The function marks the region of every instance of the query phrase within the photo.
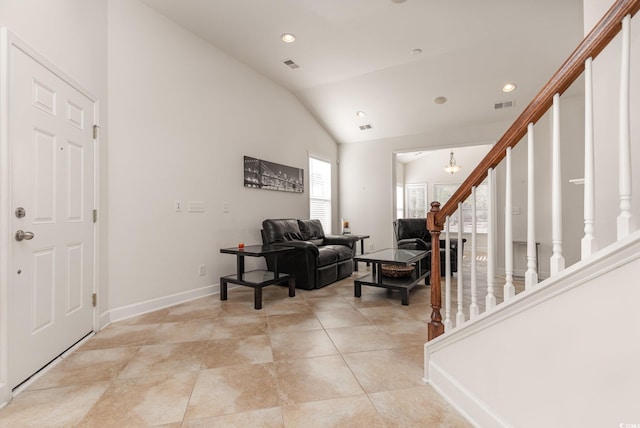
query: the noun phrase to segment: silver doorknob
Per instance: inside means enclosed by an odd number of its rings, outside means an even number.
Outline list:
[[[26,232],[22,230],[17,230],[15,236],[16,241],[29,240],[33,239],[34,237],[34,233],[30,232]]]

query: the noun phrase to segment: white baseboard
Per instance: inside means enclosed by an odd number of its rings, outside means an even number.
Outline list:
[[[429,376],[428,383],[457,411],[474,426],[479,427],[511,427],[496,414],[481,400],[468,390],[453,377],[434,362],[429,362],[428,369]]]
[[[219,293],[219,284],[215,284],[200,288],[174,294],[117,308],[112,309],[100,316],[100,324],[105,326],[111,323],[158,310],[210,295]]]
[[[112,309],[99,315],[99,330],[113,322],[122,320],[189,301],[210,295],[219,293],[219,284],[208,286],[142,302],[117,308]],[[75,350],[91,336],[87,337],[60,356],[36,375],[29,382],[12,392],[8,388],[6,383],[0,383],[0,409],[6,406],[10,401],[12,397],[18,394],[36,380]]]

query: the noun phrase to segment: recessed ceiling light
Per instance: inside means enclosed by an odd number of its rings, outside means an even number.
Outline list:
[[[418,55],[422,53],[422,50],[418,48],[414,49],[413,48],[410,52],[411,55]]]
[[[508,93],[513,91],[516,89],[516,85],[513,83],[508,83],[504,85],[502,89],[503,92]]]
[[[447,101],[446,97],[441,96],[434,98],[434,103],[437,104],[443,104],[447,102]]]
[[[286,43],[293,43],[296,39],[295,35],[291,33],[283,33],[281,37],[282,41],[283,41]]]
[[[357,117],[362,118],[366,116],[366,113],[363,111],[357,111],[356,114]]]

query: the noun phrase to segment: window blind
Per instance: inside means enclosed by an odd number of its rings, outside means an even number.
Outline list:
[[[320,220],[326,235],[332,233],[331,214],[331,163],[315,158],[309,157],[310,169],[310,218]]]

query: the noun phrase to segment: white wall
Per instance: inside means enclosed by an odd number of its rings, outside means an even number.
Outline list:
[[[357,234],[368,234],[372,237],[365,242],[373,244],[374,249],[390,248],[394,246],[394,242],[392,222],[395,211],[395,195],[393,191],[394,163],[393,153],[400,151],[414,151],[475,145],[479,141],[495,141],[505,132],[510,123],[498,122],[477,126],[464,126],[439,133],[415,135],[396,138],[340,145],[340,216],[350,219],[351,232]]]
[[[626,426],[640,421],[637,387],[640,377],[636,362],[640,359],[640,346],[635,338],[640,327],[636,313],[640,290],[635,279],[640,271],[640,231],[616,243],[615,219],[618,212],[617,122],[620,42],[615,39],[606,52],[596,59],[594,66],[596,165],[596,235],[603,250],[588,260],[576,263],[564,272],[488,314],[426,345],[430,381],[481,426]],[[632,165],[638,166],[638,128],[640,89],[632,84]],[[565,147],[563,142],[563,159],[568,162],[563,179],[578,178],[569,174],[582,171],[583,157],[577,144]],[[608,0],[586,0],[584,6],[586,28],[590,29],[612,2]],[[632,31],[632,70],[638,70],[640,54],[640,35]],[[563,183],[563,206],[576,206],[581,188],[574,195],[569,184]],[[579,123],[580,99],[565,98],[562,110],[577,110],[570,120]],[[572,224],[563,223],[563,228],[581,229],[581,216]],[[632,203],[634,216],[639,215],[636,195]],[[577,128],[570,139],[581,140],[581,135]],[[637,191],[640,182],[634,172],[633,187]],[[548,118],[539,124],[541,130],[548,126]],[[632,82],[636,81],[637,72],[632,71]],[[472,354],[474,362],[470,366],[468,356]],[[640,23],[637,14],[632,26]],[[572,254],[580,247],[569,250]]]
[[[148,309],[151,299],[170,304],[172,295],[190,296],[201,291],[210,292],[221,276],[235,271],[235,257],[218,253],[220,248],[235,246],[238,242],[261,243],[260,230],[262,220],[268,218],[308,218],[308,153],[332,160],[336,179],[337,145],[290,93],[137,1],[113,0],[109,2],[109,112],[111,124],[109,162],[110,232],[109,271],[110,279],[109,300],[113,317],[117,318]],[[304,195],[243,188],[243,155],[251,156],[305,169],[306,188]],[[181,200],[185,206],[189,200],[205,201],[206,213],[174,212],[174,200]],[[339,229],[337,199],[334,211],[334,226]],[[207,274],[199,277],[198,267],[206,264]],[[229,207],[229,213],[222,212],[225,201]],[[248,267],[261,261],[248,260]]]
[[[57,0],[53,2],[49,0],[1,0],[0,5],[0,27],[5,27],[70,76],[99,100],[100,121],[103,131],[100,136],[99,149],[99,184],[101,219],[98,224],[98,252],[99,262],[97,268],[99,303],[98,309],[100,313],[107,310],[107,239],[107,201],[106,197],[107,141],[107,0]],[[6,327],[4,315],[0,315],[0,386],[0,405],[9,397],[5,382],[7,377],[6,356]],[[0,292],[0,313],[6,314],[5,303]],[[0,289],[6,289],[9,284],[0,284]]]
[[[455,136],[441,135],[420,138],[421,147],[412,139],[383,140],[364,143],[340,145],[341,171],[341,215],[350,219],[353,233],[367,233],[371,235],[371,241],[377,249],[393,246],[391,198],[381,189],[392,189],[392,153],[411,147],[441,153],[438,157],[429,155],[423,159],[405,164],[405,184],[429,182],[428,199],[433,200],[433,183],[451,181],[461,183],[471,172],[491,146],[485,145],[477,146],[479,141],[497,141],[507,129],[510,123],[489,124],[481,129],[470,129]],[[583,223],[582,187],[571,184],[568,180],[583,177],[584,139],[584,97],[580,95],[564,96],[561,101],[561,134],[563,173],[563,221],[564,253],[567,267],[579,260]],[[536,169],[536,238],[540,243],[540,270],[544,277],[548,277],[551,248],[550,208],[551,204],[551,119],[548,113],[535,125]],[[513,205],[520,208],[520,215],[512,215],[514,240],[526,240],[527,202],[527,149],[526,138],[513,149]],[[496,168],[498,249],[496,265],[498,273],[504,273],[504,194],[505,190],[504,165],[504,161]],[[463,169],[452,176],[443,170],[451,147],[465,147],[454,151],[457,162],[463,165]],[[483,247],[484,240],[478,240],[478,246]]]
[[[639,326],[636,301],[640,298],[640,289],[632,279],[640,269],[640,234],[636,233],[634,237],[619,245],[607,257],[600,257],[594,265],[575,264],[573,273],[533,292],[528,298],[518,300],[489,317],[480,317],[474,325],[427,345],[429,355],[428,376],[432,385],[460,407],[479,426],[548,427],[617,427],[623,424],[637,424],[640,419],[637,388],[640,383],[640,371],[636,368],[640,357],[640,342],[636,339]]]

